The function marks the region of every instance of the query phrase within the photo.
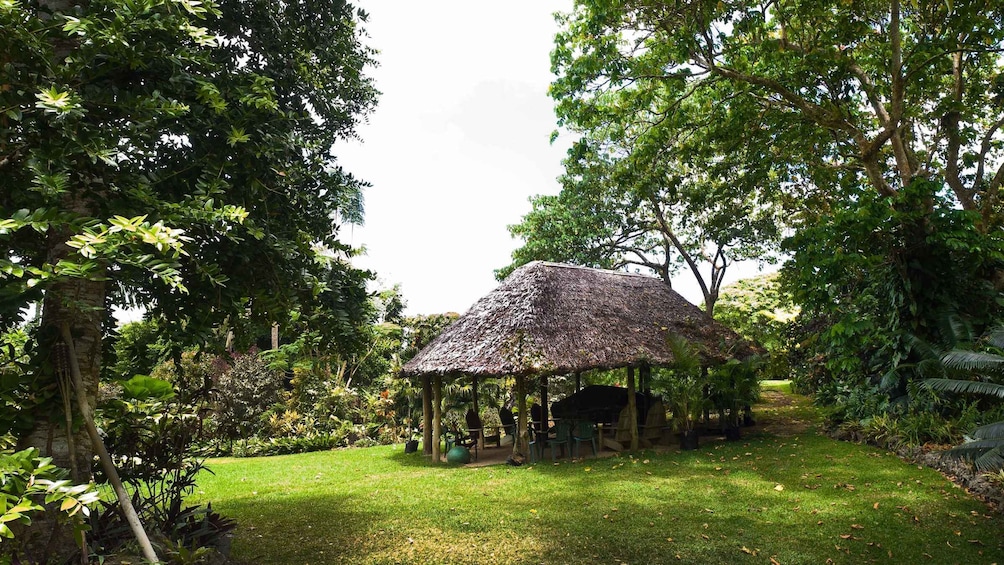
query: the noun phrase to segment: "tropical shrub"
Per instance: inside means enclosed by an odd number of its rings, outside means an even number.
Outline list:
[[[732,359],[720,366],[713,368],[709,376],[710,399],[712,403],[724,418],[724,426],[732,428],[738,428],[741,422],[740,418],[744,412],[748,414],[751,406],[760,399],[760,386],[758,378],[758,372],[763,364],[760,359],[755,357],[741,361]]]
[[[253,351],[235,356],[229,369],[219,376],[215,389],[212,419],[216,437],[232,441],[257,435],[267,429],[267,423],[263,417],[272,406],[281,401],[285,375],[268,367],[264,361]]]
[[[14,443],[11,436],[0,437],[0,542],[0,562],[45,563],[49,557],[45,543],[35,544],[33,538],[42,534],[28,528],[33,520],[43,516],[55,516],[57,520],[71,523],[73,533],[79,543],[85,528],[85,520],[93,506],[98,502],[100,494],[94,483],[73,485],[67,478],[68,472],[52,464],[51,458],[40,457],[37,449],[31,448],[16,452],[9,447]]]
[[[952,350],[941,358],[946,367],[970,378],[968,379],[934,378],[925,380],[923,386],[935,390],[961,394],[965,393],[979,395],[995,399],[1004,399],[1004,384],[998,382],[1004,373],[1004,356],[1000,352],[1004,345],[1004,328],[1000,328],[988,335],[987,344],[991,351]],[[979,426],[966,435],[965,442],[948,452],[951,455],[967,459],[973,462],[977,469],[987,471],[1004,469],[1004,419]],[[997,403],[999,413],[1000,402]]]
[[[215,547],[234,526],[232,522],[218,515],[209,507],[185,505],[185,498],[195,490],[197,476],[207,470],[198,456],[198,440],[202,434],[201,408],[210,400],[207,396],[199,398],[185,397],[175,392],[166,381],[138,375],[124,383],[122,397],[107,399],[98,409],[99,424],[104,432],[106,446],[116,465],[120,476],[132,496],[131,502],[151,536],[167,546],[188,548],[193,551],[202,547]],[[95,555],[108,555],[116,553],[131,542],[132,536],[124,513],[117,501],[101,503],[100,508],[90,516],[90,552]],[[104,476],[100,471],[95,474],[100,480]]]
[[[702,370],[700,356],[696,347],[680,336],[668,336],[667,342],[673,354],[674,362],[671,366],[652,371],[651,391],[669,398],[669,408],[673,415],[673,424],[675,429],[681,432],[691,432],[695,429],[696,423],[709,404],[705,394],[705,388],[708,382]]]
[[[902,381],[882,383],[884,377],[904,363],[912,363],[911,350],[915,340],[936,344],[949,342],[952,327],[943,323],[947,316],[968,320],[976,329],[988,326],[1002,313],[991,280],[1004,263],[1004,240],[980,232],[978,216],[953,206],[940,184],[917,177],[892,198],[850,188],[827,207],[826,213],[808,214],[796,234],[784,242],[793,257],[782,269],[782,283],[802,309],[799,324],[801,330],[795,337],[796,371],[809,376],[802,383],[811,393],[834,382],[837,388],[895,396],[905,394],[907,384],[915,375],[901,372]],[[822,402],[842,396],[837,389],[818,398]]]
[[[138,321],[125,324],[114,333],[114,343],[113,347],[114,363],[107,368],[108,375],[103,375],[106,379],[125,380],[137,375],[150,375],[154,368],[165,361],[169,355],[169,348],[161,341],[161,334],[155,321]]]

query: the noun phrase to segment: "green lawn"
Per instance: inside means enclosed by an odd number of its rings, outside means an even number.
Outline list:
[[[1001,535],[1003,520],[932,470],[905,463],[891,454],[865,446],[833,441],[814,432],[813,411],[800,396],[774,394],[775,404],[757,412],[767,430],[735,443],[704,440],[698,452],[643,453],[613,458],[515,468],[503,466],[477,468],[433,467],[419,454],[404,455],[401,445],[256,459],[219,459],[209,462],[216,475],[203,477],[197,499],[239,522],[233,556],[258,564],[398,563],[758,563],[1004,563]]]

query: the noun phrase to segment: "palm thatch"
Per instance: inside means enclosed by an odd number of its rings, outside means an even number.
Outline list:
[[[655,366],[671,364],[674,358],[667,342],[668,335],[680,335],[698,346],[703,363],[714,364],[755,352],[754,347],[726,327],[710,319],[699,309],[655,277],[545,262],[534,262],[517,269],[493,291],[484,297],[402,368],[404,376],[435,375],[461,375],[484,376],[565,374],[594,369],[609,369],[647,364]]]

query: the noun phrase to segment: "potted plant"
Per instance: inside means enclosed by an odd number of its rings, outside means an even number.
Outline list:
[[[684,450],[698,449],[698,434],[695,426],[702,414],[707,402],[704,396],[704,380],[696,375],[677,375],[668,388],[667,392],[670,399],[670,405],[673,415],[673,426],[680,436],[680,447]]]
[[[718,411],[726,439],[736,440],[741,437],[740,427],[744,414],[749,416],[750,407],[759,400],[760,387],[758,377],[759,362],[755,357],[741,361],[734,359],[715,369],[710,379],[711,399],[714,406]]]
[[[667,371],[660,371],[659,376],[652,381],[653,389],[658,389],[668,400],[669,407],[673,415],[672,421],[674,430],[680,435],[681,449],[687,450],[698,449],[698,436],[696,425],[707,405],[704,391],[706,380],[702,373],[700,358],[697,349],[683,338],[678,336],[670,336],[667,341],[675,361],[666,367]]]

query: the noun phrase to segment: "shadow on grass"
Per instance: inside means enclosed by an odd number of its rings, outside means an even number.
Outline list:
[[[386,447],[277,459],[228,471],[229,496],[218,504],[219,511],[241,523],[234,545],[235,557],[264,565],[295,563],[656,563],[768,563],[773,556],[779,563],[873,562],[991,563],[1004,560],[999,533],[1003,522],[932,471],[918,469],[874,448],[832,441],[809,430],[782,435],[753,431],[738,442],[707,442],[697,452],[641,453],[610,458],[512,467],[504,465],[476,468],[434,466],[425,455]]]
[[[393,451],[388,457],[390,460],[407,467],[432,467],[432,459],[430,455],[425,455],[421,450],[411,453],[405,453],[402,451]]]

